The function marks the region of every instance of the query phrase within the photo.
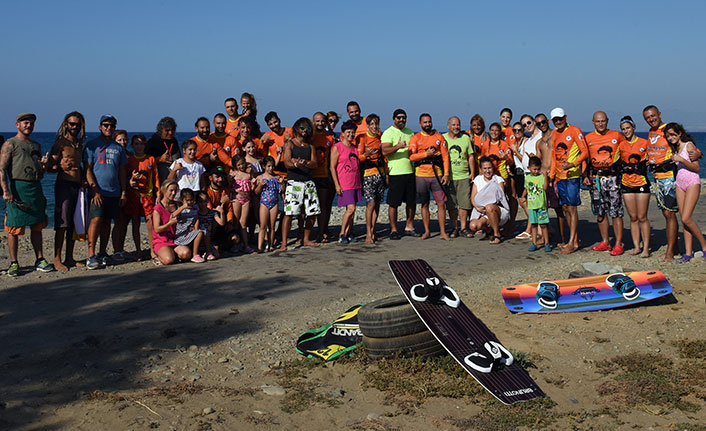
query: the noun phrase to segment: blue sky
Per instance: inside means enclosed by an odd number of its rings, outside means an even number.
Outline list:
[[[75,109],[85,113],[89,131],[97,131],[99,115],[112,112],[118,119],[118,126],[133,131],[150,131],[164,114],[176,117],[180,132],[192,131],[195,118],[222,112],[224,99],[246,91],[256,94],[261,125],[266,111],[277,110],[286,125],[316,111],[335,110],[344,115],[347,100],[359,101],[364,114],[375,112],[383,118],[383,127],[389,126],[394,108],[406,108],[413,129],[420,112],[431,112],[437,128],[444,130],[449,115],[460,115],[464,129],[475,112],[495,122],[502,107],[509,106],[516,114],[546,112],[559,105],[565,108],[570,122],[590,131],[593,111],[605,109],[615,129],[621,115],[630,114],[638,120],[638,130],[646,129],[640,110],[649,103],[659,106],[666,121],[680,121],[691,131],[706,131],[703,103],[706,98],[706,62],[702,24],[706,16],[706,1],[611,1],[577,2],[373,2],[227,2],[155,1],[64,1],[13,2],[2,6],[0,86],[0,131],[14,130],[15,114],[26,110],[38,113],[37,131],[55,131],[64,114]]]

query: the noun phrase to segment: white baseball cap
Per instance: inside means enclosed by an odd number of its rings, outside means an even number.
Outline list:
[[[564,110],[562,108],[558,107],[557,107],[553,109],[552,110],[550,114],[550,119],[554,120],[552,119],[559,117],[563,117],[566,115]]]

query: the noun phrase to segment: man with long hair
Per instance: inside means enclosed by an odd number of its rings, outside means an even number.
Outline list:
[[[73,259],[74,241],[73,237],[74,229],[73,217],[77,203],[80,189],[84,180],[81,167],[83,146],[86,137],[84,116],[78,110],[66,114],[56,134],[55,142],[50,152],[48,171],[57,173],[55,185],[55,202],[54,225],[55,232],[54,245],[54,267],[59,271],[67,271],[70,266],[84,266]],[[66,256],[63,263],[61,257],[65,238],[66,244]]]

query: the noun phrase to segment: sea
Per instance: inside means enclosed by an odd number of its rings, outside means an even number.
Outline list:
[[[48,205],[47,210],[50,226],[53,224],[54,204],[54,185],[56,174],[45,174],[42,180],[42,184]],[[55,137],[55,133],[36,132],[31,135],[31,138],[41,144],[43,153],[49,152],[54,142]],[[695,145],[706,154],[706,132],[690,133],[694,137]],[[194,136],[195,132],[178,132],[175,136],[178,141],[181,142]],[[0,226],[3,226],[6,204],[1,198],[2,204],[0,207]],[[706,178],[706,161],[700,162],[700,174],[702,178]],[[87,132],[87,140],[93,139],[99,136],[99,132]],[[15,135],[17,132],[0,132],[6,139]],[[638,132],[637,135],[646,139],[647,132]],[[148,138],[155,132],[141,132]],[[362,202],[358,205],[365,205]]]

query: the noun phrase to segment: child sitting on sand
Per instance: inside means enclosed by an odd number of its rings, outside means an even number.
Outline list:
[[[204,263],[204,258],[198,252],[200,244],[205,234],[199,228],[198,210],[195,197],[193,190],[186,188],[181,191],[182,204],[173,214],[177,220],[176,230],[174,242],[177,246],[192,246],[192,255],[191,262],[198,263]]]
[[[549,183],[547,175],[547,172],[540,172],[541,168],[541,159],[535,156],[531,156],[528,162],[529,173],[525,177],[524,192],[523,190],[522,199],[526,200],[528,211],[528,222],[531,227],[531,235],[532,243],[528,250],[531,252],[538,250],[540,247],[537,236],[539,227],[541,231],[544,243],[544,252],[551,252],[551,247],[549,240],[548,225],[549,219],[547,209],[546,192]]]
[[[279,197],[281,186],[283,182],[282,178],[274,174],[275,160],[270,156],[266,156],[263,161],[265,172],[257,178],[257,186],[255,192],[260,194],[260,210],[259,214],[260,220],[260,229],[258,237],[258,252],[269,251],[274,244],[275,232],[275,225],[277,218]]]

